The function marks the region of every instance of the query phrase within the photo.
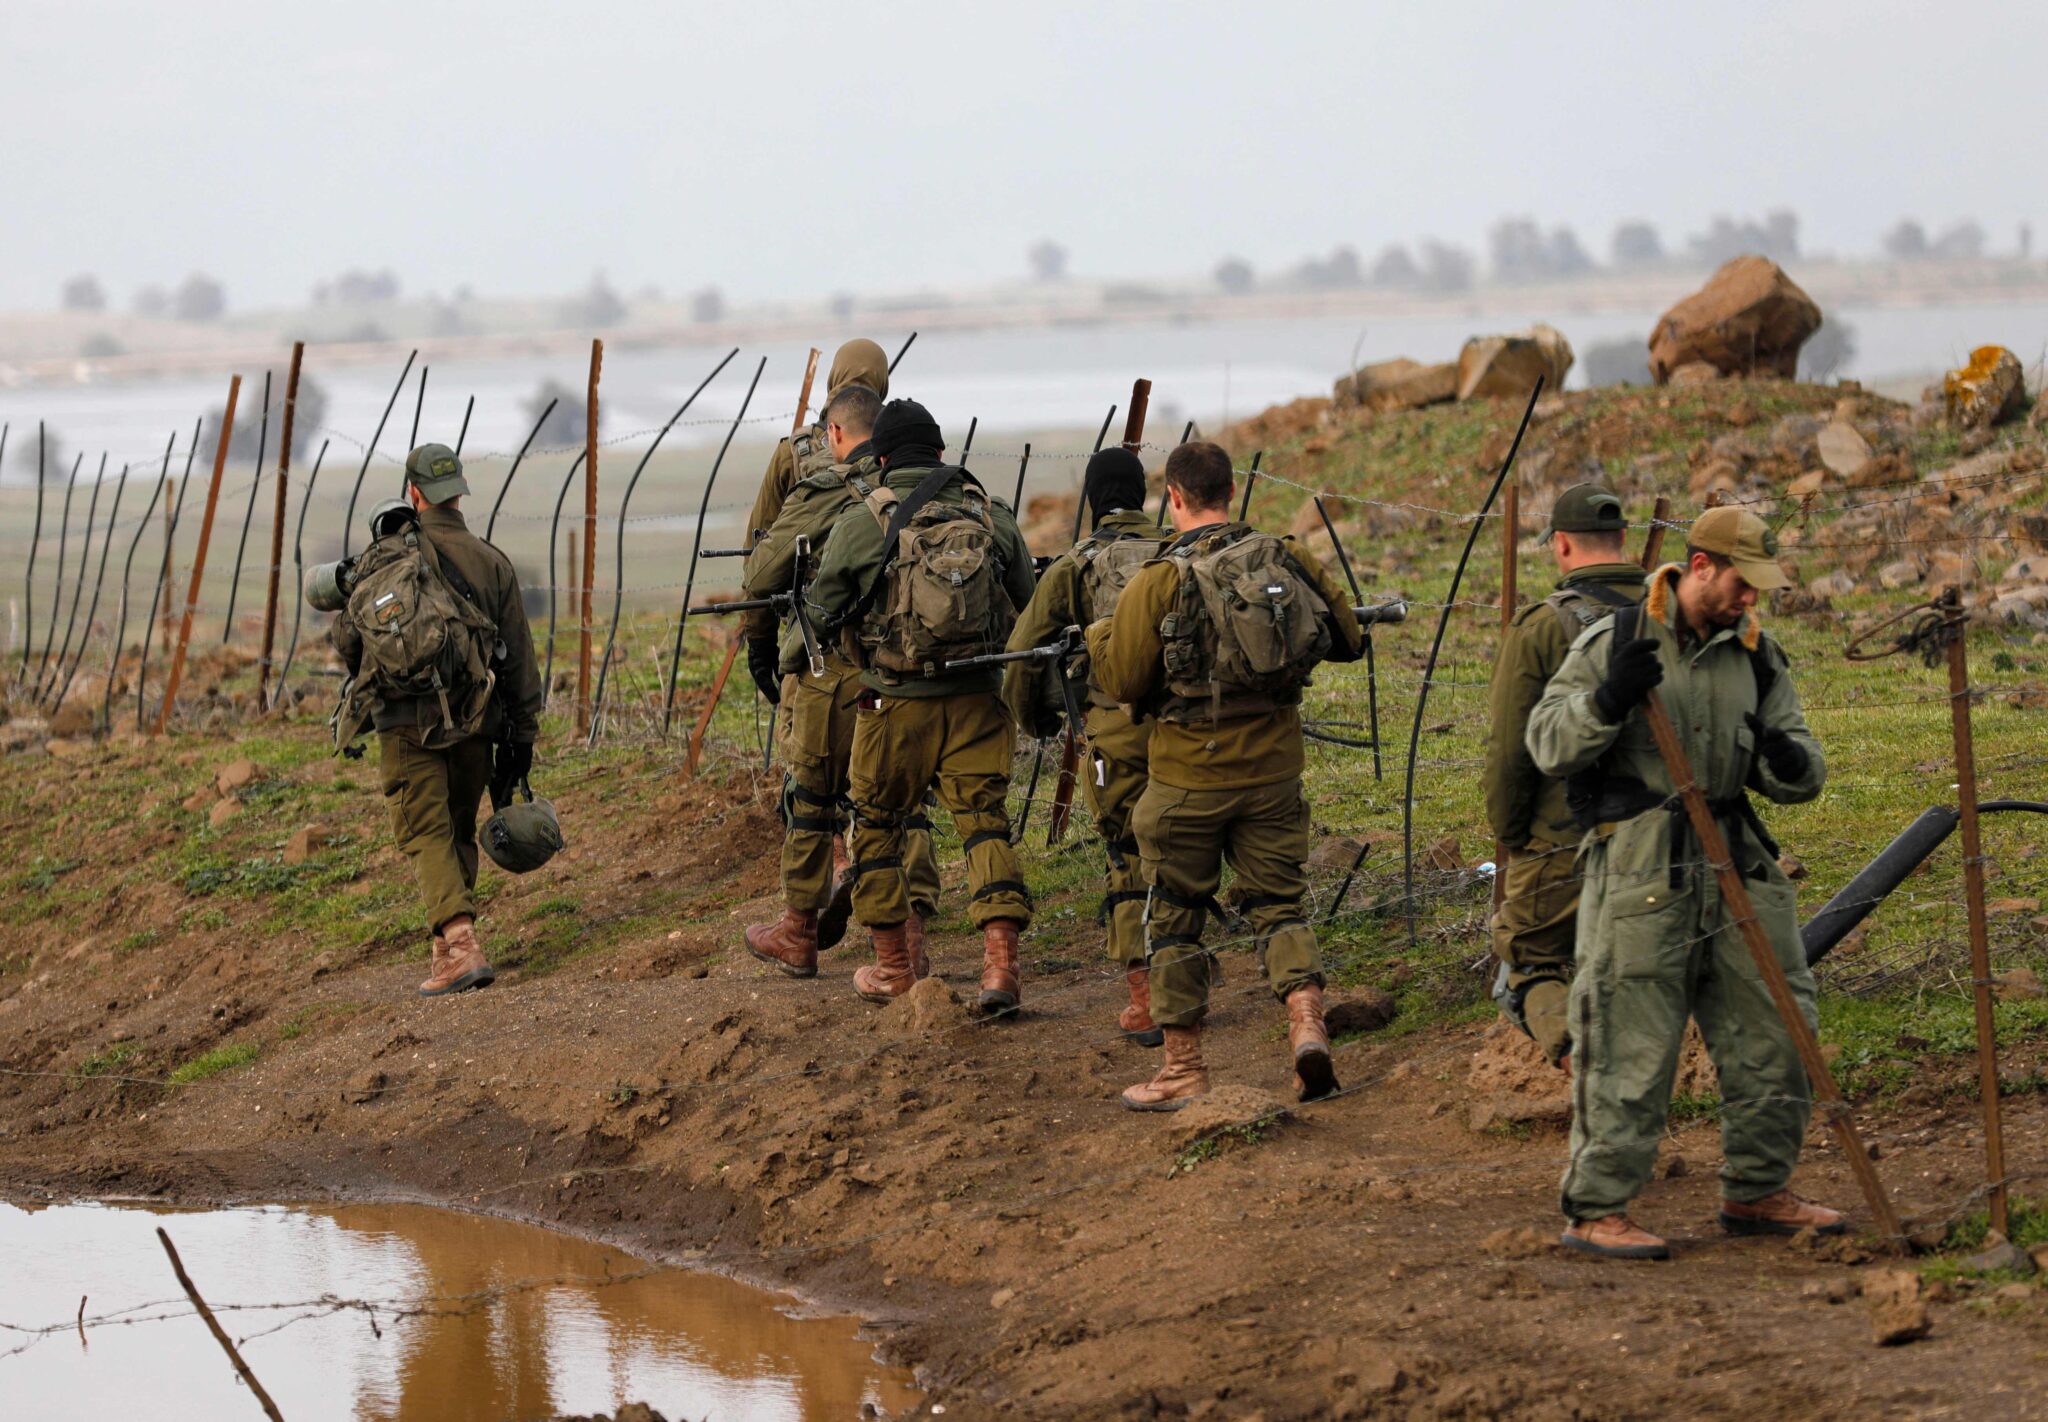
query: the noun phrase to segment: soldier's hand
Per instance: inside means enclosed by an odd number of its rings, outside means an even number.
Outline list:
[[[761,693],[771,705],[779,705],[781,693],[781,679],[779,669],[779,644],[773,637],[748,638],[746,650],[749,672]]]
[[[1655,639],[1642,636],[1615,648],[1611,652],[1605,679],[1592,695],[1600,715],[1610,724],[1618,724],[1663,680],[1663,671]]]
[[[529,742],[516,742],[506,741],[498,744],[494,749],[492,778],[488,788],[494,811],[512,803],[518,786],[529,777],[533,761],[533,745]]]
[[[1765,760],[1772,775],[1780,781],[1793,782],[1803,777],[1809,766],[1808,752],[1783,729],[1766,725],[1756,713],[1745,713],[1745,720],[1753,734],[1757,751]]]

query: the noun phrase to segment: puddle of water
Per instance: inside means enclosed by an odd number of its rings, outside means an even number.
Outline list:
[[[0,1356],[0,1408],[11,1418],[130,1416],[206,1422],[263,1415],[179,1289],[154,1230],[169,1231],[195,1283],[289,1422],[515,1422],[647,1402],[669,1417],[821,1422],[861,1417],[864,1403],[896,1415],[917,1399],[907,1371],[876,1364],[848,1318],[790,1318],[774,1296],[707,1274],[650,1267],[623,1252],[530,1226],[418,1206],[267,1207],[194,1212],[88,1205],[0,1206]],[[325,1298],[372,1300],[376,1310],[332,1309]],[[59,1322],[67,1326],[48,1335],[15,1331]],[[70,1325],[86,1295],[84,1335]]]

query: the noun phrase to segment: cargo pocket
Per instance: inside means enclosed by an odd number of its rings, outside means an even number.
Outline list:
[[[1764,868],[1764,878],[1743,875],[1743,882],[1756,917],[1768,936],[1779,965],[1790,979],[1808,971],[1797,929],[1796,887],[1772,865]],[[1730,914],[1726,930],[1733,940],[1728,950],[1734,956],[1737,972],[1745,978],[1761,981],[1762,976]]]
[[[778,746],[786,765],[804,774],[806,780],[829,774],[833,712],[829,699],[837,688],[833,686],[818,686],[802,676],[785,677]]]
[[[1694,891],[1690,886],[1672,890],[1666,876],[1660,874],[1642,878],[1631,876],[1610,886],[1603,905],[1603,919],[1614,976],[1618,979],[1672,981],[1682,978],[1692,946]]]

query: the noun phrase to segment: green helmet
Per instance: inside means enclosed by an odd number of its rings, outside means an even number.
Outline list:
[[[509,873],[522,874],[541,867],[566,845],[559,820],[551,803],[543,798],[514,802],[497,811],[482,825],[478,842],[493,862]]]

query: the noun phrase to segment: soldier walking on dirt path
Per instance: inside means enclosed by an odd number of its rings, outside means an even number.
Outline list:
[[[1641,603],[1647,581],[1643,570],[1623,557],[1626,522],[1620,497],[1600,483],[1585,483],[1566,489],[1554,504],[1546,537],[1562,577],[1552,595],[1517,612],[1498,649],[1491,683],[1489,740],[1484,775],[1487,814],[1492,830],[1504,849],[1503,896],[1491,923],[1493,951],[1501,966],[1494,994],[1507,1018],[1534,1040],[1552,1064],[1560,1066],[1571,1045],[1565,1018],[1579,893],[1576,856],[1579,833],[1568,806],[1564,782],[1541,775],[1523,743],[1529,715],[1580,633],[1621,607]]]
[[[508,806],[530,771],[544,696],[516,572],[506,555],[469,531],[459,506],[468,489],[459,458],[446,445],[428,444],[413,450],[406,463],[406,510],[395,504],[372,518],[378,540],[353,562],[357,594],[388,576],[392,591],[352,597],[329,633],[352,678],[337,718],[337,746],[348,748],[368,721],[378,731],[381,781],[398,846],[413,863],[433,936],[430,974],[418,990],[425,997],[488,986],[496,977],[476,935],[477,813],[487,790],[496,807]],[[413,630],[425,632],[421,619],[439,615],[449,649],[465,648],[468,661],[432,671],[435,691],[402,695],[391,688],[384,626],[360,627],[358,601],[375,605],[367,614],[374,625],[413,618]]]
[[[944,438],[934,418],[915,401],[895,400],[881,410],[871,437],[884,482],[838,516],[808,597],[820,631],[844,635],[862,670],[848,780],[853,807],[854,914],[869,930],[877,961],[855,973],[855,989],[866,1000],[884,1003],[909,990],[916,977],[905,934],[912,907],[906,872],[906,825],[933,784],[962,838],[970,889],[969,914],[985,938],[978,1009],[987,1016],[1014,1012],[1020,1001],[1018,938],[1031,916],[1031,901],[1009,833],[1006,798],[1016,731],[1000,698],[1000,677],[992,670],[947,671],[947,664],[1000,651],[1035,585],[1033,562],[1009,508],[990,498],[967,471],[943,464]]]
[[[1230,520],[1233,466],[1222,447],[1201,440],[1176,447],[1164,470],[1175,540],[1124,587],[1112,617],[1092,623],[1085,636],[1095,679],[1105,693],[1154,721],[1149,744],[1149,779],[1131,818],[1149,894],[1143,919],[1152,1017],[1163,1029],[1165,1060],[1158,1076],[1121,1094],[1131,1110],[1174,1110],[1209,1089],[1198,1037],[1215,975],[1215,958],[1201,943],[1205,914],[1216,911],[1222,866],[1229,862],[1273,992],[1288,1010],[1291,1063],[1300,1100],[1315,1100],[1338,1090],[1323,1015],[1323,971],[1315,936],[1302,910],[1311,816],[1300,784],[1305,759],[1299,703],[1310,673],[1321,661],[1355,661],[1365,645],[1345,588],[1301,545]]]
[[[854,703],[861,690],[859,665],[835,644],[825,648],[823,673],[813,673],[800,636],[793,627],[779,653],[776,679],[762,681],[762,691],[777,706],[776,740],[784,771],[782,814],[786,830],[780,866],[785,909],[779,922],[745,928],[747,951],[796,978],[815,977],[819,950],[838,943],[850,911],[853,876],[835,855],[844,827],[848,769],[855,729]],[[830,397],[820,415],[835,462],[795,483],[768,531],[747,556],[744,595],[751,600],[791,591],[798,577],[799,540],[807,540],[813,557],[825,546],[838,515],[873,492],[882,475],[870,440],[882,398],[863,384],[849,381]],[[931,847],[929,821],[920,813],[905,821],[904,858],[910,904],[905,939],[916,976],[929,972],[924,946],[924,923],[935,911],[941,883]]]
[[[1574,1117],[1561,1197],[1567,1246],[1607,1258],[1667,1258],[1666,1242],[1631,1222],[1626,1209],[1650,1180],[1688,1016],[1697,1020],[1721,1082],[1723,1148],[1721,1226],[1736,1234],[1839,1233],[1845,1226],[1841,1213],[1800,1199],[1787,1188],[1811,1113],[1810,1086],[1792,1041],[1725,905],[1640,707],[1658,689],[1806,1020],[1815,1021],[1814,986],[1797,931],[1795,892],[1747,792],[1787,805],[1813,800],[1826,777],[1821,748],[1806,723],[1783,650],[1762,631],[1755,607],[1759,593],[1788,586],[1770,529],[1754,514],[1733,506],[1705,512],[1690,529],[1686,561],[1656,569],[1641,607],[1623,608],[1579,637],[1530,716],[1525,742],[1538,771],[1570,780],[1569,793],[1587,837],[1568,1022],[1573,1043]]]
[[[1105,892],[1099,913],[1107,928],[1109,956],[1124,969],[1129,998],[1117,1022],[1125,1038],[1147,1048],[1161,1046],[1164,1038],[1151,1016],[1143,923],[1144,886],[1138,845],[1130,830],[1131,813],[1146,786],[1150,723],[1138,721],[1080,668],[1087,708],[1084,726],[1072,729],[1086,738],[1087,758],[1082,784],[1106,851]],[[1092,532],[1049,564],[1010,638],[1008,650],[1015,652],[1056,642],[1067,627],[1084,627],[1113,613],[1122,590],[1143,565],[1161,554],[1168,541],[1145,510],[1145,476],[1142,461],[1129,449],[1114,447],[1097,452],[1087,466],[1083,494],[1093,515]],[[1066,705],[1056,678],[1073,674],[1067,664],[1033,660],[1012,663],[1006,675],[1005,698],[1017,723],[1042,739],[1058,734]]]

